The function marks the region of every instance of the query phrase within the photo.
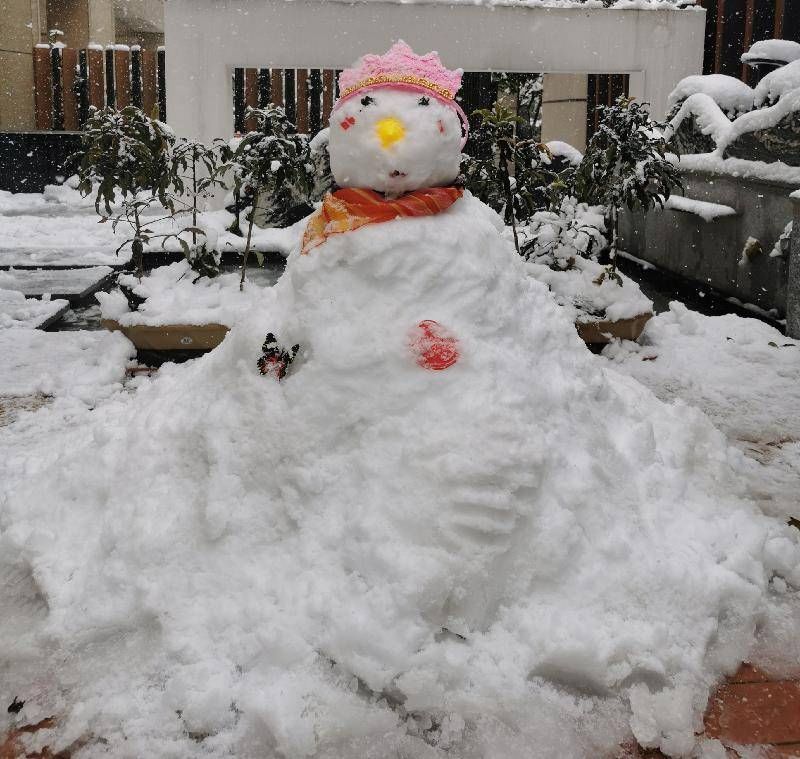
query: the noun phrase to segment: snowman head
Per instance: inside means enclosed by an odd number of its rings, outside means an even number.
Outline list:
[[[451,184],[458,176],[461,150],[466,139],[467,120],[454,98],[460,86],[463,70],[449,71],[442,64],[436,52],[418,57],[405,42],[399,41],[384,55],[366,55],[351,69],[344,70],[339,77],[340,97],[331,113],[329,151],[332,172],[338,186],[368,188],[395,197],[417,189]]]

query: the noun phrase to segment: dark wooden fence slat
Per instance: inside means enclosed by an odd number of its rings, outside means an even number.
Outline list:
[[[244,104],[246,113],[248,107],[256,108],[258,105],[258,92],[257,69],[249,68],[244,70]],[[258,125],[256,117],[250,117],[245,120],[245,131],[249,132],[256,129]]]
[[[322,116],[321,114],[322,127],[327,127],[333,105],[334,89],[334,71],[326,68],[323,72],[323,85],[322,108]]]
[[[233,98],[234,120],[234,132],[239,133],[244,133],[245,129],[245,118],[244,120],[245,102],[244,69],[236,67],[233,71]]]
[[[46,47],[35,47],[33,53],[34,62],[35,102],[35,121],[37,130],[48,130],[52,128],[52,70],[50,56],[50,49]]]
[[[52,93],[52,129],[56,131],[63,131],[64,127],[63,93],[62,70],[62,61],[61,48],[53,47],[50,51]]]
[[[309,96],[310,100],[309,117],[309,133],[315,135],[320,131],[321,125],[321,109],[322,79],[320,69],[314,69],[310,71],[309,80]]]
[[[162,122],[167,122],[166,87],[166,52],[164,48],[159,48],[157,52],[157,91],[159,118]]]
[[[78,54],[79,64],[79,81],[80,83],[78,97],[78,122],[81,128],[88,118],[89,100],[89,81],[88,50],[80,50]]]
[[[271,103],[271,79],[269,69],[262,68],[258,70],[258,106],[263,109]]]
[[[283,88],[283,69],[271,69],[271,102],[275,105],[281,107],[284,105]]]
[[[116,108],[116,85],[114,75],[114,50],[110,48],[105,50],[105,56],[104,60],[105,64],[106,103],[107,108]]]
[[[142,52],[140,47],[132,47],[130,58],[131,90],[131,103],[136,107],[141,109],[143,105],[142,90]]]
[[[102,49],[89,49],[87,52],[88,66],[88,83],[89,105],[102,109],[105,104],[105,78],[104,55]]]
[[[143,50],[141,54],[141,72],[142,94],[142,109],[149,116],[153,116],[157,106],[157,76],[156,53],[153,51]]]
[[[296,102],[297,110],[296,125],[299,132],[304,134],[309,132],[309,98],[308,75],[308,70],[299,68],[296,72]]]
[[[287,118],[290,122],[294,123],[296,119],[295,69],[284,69],[284,106]]]
[[[62,72],[61,70],[62,84],[63,112],[63,129],[71,131],[78,129],[80,120],[79,113],[77,86],[78,82],[78,50],[70,48],[63,48],[61,54]]]

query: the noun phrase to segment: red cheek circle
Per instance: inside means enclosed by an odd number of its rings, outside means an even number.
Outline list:
[[[348,116],[340,122],[340,127],[344,130],[348,129],[355,124],[356,119],[352,116]]]

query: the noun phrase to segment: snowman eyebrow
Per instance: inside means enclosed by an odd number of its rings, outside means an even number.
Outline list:
[[[418,105],[423,106],[428,106],[430,103],[429,97],[423,96],[418,101]]]
[[[360,102],[363,106],[367,106],[372,104],[376,101],[371,96],[367,95],[362,98]]]

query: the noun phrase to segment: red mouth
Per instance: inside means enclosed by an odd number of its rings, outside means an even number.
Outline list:
[[[404,172],[398,171],[399,170],[394,170],[388,175],[392,178],[400,178],[405,177],[408,175]]]

